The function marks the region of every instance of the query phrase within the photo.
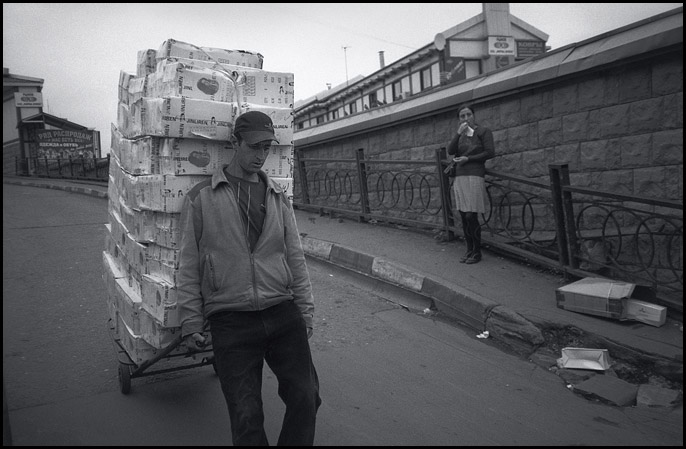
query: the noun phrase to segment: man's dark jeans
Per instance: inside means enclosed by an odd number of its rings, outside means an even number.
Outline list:
[[[220,312],[209,317],[216,367],[229,411],[234,445],[269,445],[263,426],[264,420],[262,394],[263,361],[265,360],[278,379],[278,392],[287,407],[277,445],[313,445],[317,410],[321,402],[317,375],[312,361],[305,323],[300,311],[292,300],[261,311],[251,312]]]

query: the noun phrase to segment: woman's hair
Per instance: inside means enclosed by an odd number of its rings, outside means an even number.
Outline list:
[[[457,110],[458,115],[463,109],[470,109],[473,115],[475,115],[475,110],[472,104],[470,103],[464,103],[460,105]]]

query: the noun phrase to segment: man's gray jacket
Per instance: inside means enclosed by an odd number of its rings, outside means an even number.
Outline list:
[[[257,173],[267,185],[265,201],[266,214],[262,231],[253,252],[250,251],[246,230],[233,186],[227,179],[223,169],[217,171],[211,178],[196,185],[186,196],[181,215],[181,241],[177,282],[178,310],[183,336],[203,331],[205,319],[213,313],[221,311],[257,311],[292,299],[301,311],[307,327],[311,329],[314,306],[310,280],[292,206],[280,186],[262,172]]]

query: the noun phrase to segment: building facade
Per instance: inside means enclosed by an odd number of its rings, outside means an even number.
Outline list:
[[[28,173],[30,165],[26,160],[38,157],[52,159],[60,158],[64,159],[82,157],[101,158],[100,132],[87,127],[44,112],[42,94],[44,79],[11,74],[9,68],[3,68],[3,174]]]
[[[544,53],[548,35],[510,14],[508,3],[484,3],[482,13],[437,35],[433,42],[389,65],[385,64],[383,52],[379,52],[380,70],[366,77],[358,76],[344,84],[323,92],[311,98],[295,103],[294,124],[296,133],[301,130],[340,119],[392,103],[406,100],[421,93],[459,82],[505,67],[523,59]]]
[[[3,68],[3,174],[15,172],[16,158],[28,157],[23,150],[22,138],[19,125],[23,120],[42,112],[42,92],[44,80],[39,78],[11,74],[9,68]]]

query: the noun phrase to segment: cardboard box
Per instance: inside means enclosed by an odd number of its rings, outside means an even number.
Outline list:
[[[162,59],[170,57],[176,57],[216,62],[222,64],[227,64],[257,68],[262,70],[263,64],[263,56],[256,52],[241,50],[231,50],[208,47],[199,47],[193,44],[183,42],[173,39],[167,39],[159,48],[157,52],[157,58]]]
[[[147,75],[146,90],[146,97],[184,97],[203,100],[223,102],[234,102],[237,98],[237,76],[225,70],[219,70],[207,68],[193,67],[180,62],[161,65],[155,73]]]
[[[117,212],[122,222],[131,235],[134,240],[141,243],[154,243],[164,247],[176,249],[180,243],[180,213],[168,213],[149,211],[144,211],[132,209],[124,204],[120,204]]]
[[[231,161],[236,152],[231,142],[200,139],[167,138],[146,136],[134,139],[127,139],[113,124],[111,134],[111,152],[118,160],[122,169],[132,175],[170,174],[175,175],[210,175]]]
[[[166,175],[143,175],[137,176],[131,175],[122,170],[116,158],[110,157],[110,173],[113,177],[109,180],[114,183],[121,201],[131,209],[175,213],[180,213],[186,194],[197,184],[209,178],[209,176],[195,175],[184,176]]]
[[[626,301],[631,298],[638,299],[654,298],[654,293],[650,288],[622,281],[599,278],[588,277],[556,289],[557,306],[566,310],[621,320],[627,319],[626,312]]]
[[[111,258],[113,264],[124,276],[116,279],[122,279],[122,282],[125,282],[130,290],[134,291],[138,296],[142,295],[142,273],[132,265],[121,247],[116,244],[114,236],[108,233],[106,239],[106,251]]]
[[[608,349],[600,349],[578,348],[566,347],[561,350],[562,357],[556,362],[560,368],[586,369],[591,370],[606,370],[610,368],[611,364]]]
[[[130,266],[140,274],[149,274],[150,270],[147,264],[149,260],[159,261],[171,266],[176,267],[178,263],[179,250],[174,248],[169,248],[161,246],[155,243],[141,243],[135,240],[125,227],[116,211],[109,210],[110,219],[111,233],[114,241],[120,250],[123,250],[124,255]]]
[[[137,366],[156,357],[160,350],[146,342],[142,335],[136,333],[124,323],[120,316],[118,319],[118,334],[121,344],[131,359]],[[187,351],[183,345],[179,345],[179,347],[173,350],[169,355],[184,355]]]
[[[281,108],[294,108],[294,76],[292,73],[280,72],[256,71],[247,71],[243,70],[237,72],[239,76],[236,78],[237,98],[242,103],[246,103]]]
[[[164,327],[176,327],[180,326],[178,317],[177,300],[177,290],[175,286],[167,282],[162,278],[152,275],[144,275],[142,281],[143,292],[142,299],[142,308],[158,321]]]
[[[263,171],[271,177],[288,178],[293,178],[294,162],[294,149],[293,145],[272,145],[267,158],[262,168]]]
[[[158,59],[157,72],[165,71],[170,66],[181,64],[190,69],[205,69],[222,72],[234,81],[237,92],[237,101],[255,104],[286,108],[294,106],[294,74],[286,72],[272,72],[249,67],[240,66],[229,64],[220,64],[213,61],[202,61],[183,58]]]
[[[658,327],[664,325],[666,321],[667,309],[666,307],[661,306],[647,302],[634,299],[628,299],[625,304],[625,313],[626,319],[638,321],[647,324]]]
[[[162,348],[174,341],[180,329],[177,318],[174,326],[168,326],[169,321],[163,324],[159,321],[143,307],[143,298],[140,294],[129,288],[124,278],[116,278],[113,273],[116,269],[110,256],[105,252],[103,257],[105,277],[108,283],[109,301],[127,327],[134,334],[139,335],[148,343],[156,348]]]
[[[129,139],[144,136],[149,136],[204,139],[227,141],[231,137],[237,111],[234,103],[228,103],[180,97],[174,97],[156,98],[144,97],[128,105],[119,103],[117,126],[124,137]]]
[[[129,87],[131,82],[136,76],[122,70],[120,73],[118,84],[118,103],[128,104],[130,99],[129,92]]]
[[[133,75],[124,71],[120,71],[120,74],[118,86],[118,102],[122,104],[128,105],[146,96],[147,78]]]
[[[147,49],[138,51],[137,56],[137,77],[143,77],[154,72],[156,68],[157,51],[153,49]]]
[[[133,289],[129,288],[126,278],[114,276],[117,270],[116,264],[108,252],[103,252],[103,271],[105,279],[107,283],[108,300],[132,331],[136,333],[140,333],[140,322],[138,316],[141,309],[141,298]]]

